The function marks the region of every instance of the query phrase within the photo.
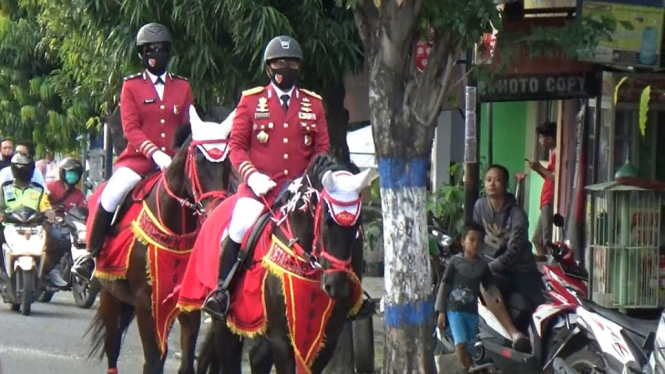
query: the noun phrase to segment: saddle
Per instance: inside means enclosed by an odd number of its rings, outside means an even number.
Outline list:
[[[132,190],[127,192],[123,198],[121,203],[116,210],[111,223],[111,228],[110,235],[114,236],[117,235],[119,229],[117,225],[122,219],[124,215],[131,205],[138,202],[144,201],[156,186],[159,179],[162,175],[161,171],[157,170],[145,176]],[[127,197],[131,195],[131,199]]]
[[[247,262],[247,258],[252,259],[258,242],[265,230],[271,222],[272,215],[271,210],[273,211],[278,208],[282,199],[288,192],[288,188],[282,188],[270,210],[266,211],[261,215],[257,221],[247,233],[244,238],[239,255],[241,262],[238,266],[243,266],[246,268],[250,267],[253,263]]]

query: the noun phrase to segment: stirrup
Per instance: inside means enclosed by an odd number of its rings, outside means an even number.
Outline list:
[[[203,303],[201,310],[209,314],[213,318],[221,321],[225,321],[230,305],[230,294],[227,289],[215,289],[210,292],[206,297]],[[208,301],[215,296],[215,295],[220,292],[226,297],[226,307],[222,313],[212,310],[207,307]]]

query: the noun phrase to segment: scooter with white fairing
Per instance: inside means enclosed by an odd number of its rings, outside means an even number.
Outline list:
[[[665,346],[665,332],[663,327],[658,325],[663,323],[662,319],[649,320],[633,318],[612,309],[606,308],[586,299],[579,298],[580,305],[576,309],[577,318],[573,333],[568,340],[565,349],[570,352],[576,352],[563,360],[563,368],[556,373],[596,373],[619,374],[665,373],[661,370],[650,371],[649,358],[654,352],[659,353],[659,350],[654,350],[655,341],[659,340],[661,347]],[[657,327],[660,331],[660,338],[656,338]],[[661,356],[661,365],[665,364]]]
[[[12,211],[5,211],[3,220],[5,241],[2,245],[4,260],[4,266],[6,273],[0,272],[3,279],[0,288],[4,302],[10,304],[12,310],[19,311],[26,316],[30,314],[32,303],[36,301],[42,290],[42,277],[44,262],[46,255],[47,231],[43,224],[46,218],[42,213],[26,207],[21,207]]]

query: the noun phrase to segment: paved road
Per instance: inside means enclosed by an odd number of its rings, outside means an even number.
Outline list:
[[[87,311],[75,307],[71,293],[62,292],[55,295],[49,304],[37,303],[32,306],[33,314],[27,317],[15,312],[10,311],[7,304],[0,305],[0,359],[2,370],[1,374],[58,374],[62,373],[75,374],[106,373],[106,361],[86,360],[90,341],[82,337],[96,310],[96,306]],[[118,369],[120,373],[142,373],[143,357],[136,323],[132,323],[124,342]],[[179,330],[176,323],[169,340],[170,352],[166,365],[166,373],[176,373],[179,362],[173,358],[173,352],[179,350],[178,338]]]
[[[90,341],[82,337],[96,310],[96,305],[89,310],[83,310],[75,307],[71,293],[61,292],[56,294],[49,304],[37,303],[33,305],[32,315],[25,317],[18,313],[10,311],[8,305],[0,303],[0,374],[77,374],[106,373],[106,361],[87,360]],[[118,367],[119,373],[142,373],[143,355],[136,325],[133,321],[125,338]],[[174,357],[174,352],[179,352],[179,327],[176,322],[169,339],[169,356],[166,363],[166,373],[176,373],[179,363]],[[382,319],[377,316],[374,320],[376,356],[377,367],[381,366],[383,355],[382,349],[384,337]],[[380,297],[383,291],[383,281],[379,278],[368,278],[363,281],[365,287],[372,296]],[[449,370],[454,366],[458,365],[456,357],[446,356],[440,364],[446,368],[445,374],[457,374],[457,370]],[[249,373],[248,369],[243,373]]]

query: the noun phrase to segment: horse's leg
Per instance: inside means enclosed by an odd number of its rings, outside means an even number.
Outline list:
[[[198,311],[186,312],[181,312],[178,317],[178,319],[181,329],[181,347],[182,353],[181,362],[178,374],[195,374],[195,370],[194,366],[196,343],[200,328],[201,312],[197,310]]]
[[[266,338],[259,338],[250,344],[252,345],[249,351],[249,359],[252,374],[270,374],[273,364],[273,359],[270,344]]]
[[[292,374],[296,373],[296,369],[295,354],[291,345],[290,339],[287,335],[279,334],[275,334],[278,336],[271,336],[270,339],[271,343],[270,346],[276,371],[277,374]]]
[[[104,346],[107,359],[108,373],[117,373],[117,363],[120,353],[122,338],[124,332],[132,321],[133,315],[133,306],[124,303],[105,289],[101,289],[99,310],[105,329],[105,337]]]
[[[157,335],[155,327],[155,321],[152,314],[151,299],[151,294],[152,288],[146,284],[144,288],[137,293],[136,312],[136,316],[144,354],[144,374],[163,374],[167,352],[162,356],[158,343]]]
[[[319,352],[312,365],[312,374],[321,374],[325,368],[332,358],[336,347],[337,346],[336,341],[334,344],[330,344],[330,346],[328,342]]]
[[[239,336],[235,335],[227,326],[225,321],[218,321],[213,318],[213,328],[215,336],[215,345],[217,353],[221,366],[221,373],[226,374],[241,374],[242,368],[242,355],[243,343]]]

